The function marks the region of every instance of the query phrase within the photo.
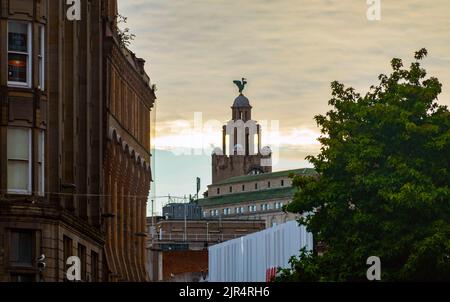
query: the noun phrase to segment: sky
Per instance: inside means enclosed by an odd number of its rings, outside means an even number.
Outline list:
[[[146,70],[157,87],[157,104],[152,116],[156,123],[154,137],[154,184],[152,192],[156,213],[168,199],[159,197],[195,194],[195,180],[197,176],[202,178],[202,193],[211,181],[211,152],[214,146],[219,146],[221,138],[220,126],[231,118],[231,106],[238,93],[232,81],[246,77],[249,83],[245,93],[253,107],[253,118],[263,124],[263,144],[271,146],[278,151],[273,170],[293,169],[311,166],[304,157],[319,153],[320,147],[316,139],[320,134],[313,117],[327,112],[331,92],[330,83],[336,80],[365,93],[371,85],[377,84],[378,74],[390,72],[390,60],[395,57],[403,59],[408,66],[412,60],[414,52],[423,47],[428,48],[429,56],[423,63],[430,76],[438,77],[443,84],[443,92],[438,103],[450,106],[450,0],[381,0],[380,20],[368,21],[367,10],[373,11],[372,0],[242,0],[119,0],[119,12],[128,18],[127,25],[136,36],[130,48],[146,61]]]

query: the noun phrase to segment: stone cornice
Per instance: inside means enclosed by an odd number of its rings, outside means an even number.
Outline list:
[[[31,204],[27,202],[7,201],[0,201],[0,216],[2,221],[8,221],[8,217],[13,218],[12,221],[17,222],[19,217],[24,220],[32,218],[32,221],[38,223],[44,222],[49,223],[63,223],[77,231],[80,235],[84,235],[95,240],[98,244],[104,244],[104,235],[102,231],[83,220],[73,215],[69,212],[57,206],[43,203],[35,204]]]

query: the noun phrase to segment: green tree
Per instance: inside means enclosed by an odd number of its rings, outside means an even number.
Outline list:
[[[300,220],[314,235],[315,242],[322,242],[327,247],[323,255],[302,251],[301,257],[291,259],[291,269],[281,270],[278,281],[366,281],[367,259],[371,256],[381,257],[383,281],[450,280],[450,196],[449,192],[450,118],[449,108],[436,104],[443,85],[434,77],[429,78],[419,62],[427,56],[427,51],[423,49],[416,53],[415,60],[409,68],[404,68],[401,59],[392,59],[393,72],[389,76],[380,74],[379,85],[373,86],[364,97],[339,82],[332,83],[332,98],[329,104],[334,108],[324,116],[320,115],[315,118],[322,132],[320,140],[322,147],[319,156],[307,158],[315,165],[320,178],[294,177],[294,185],[300,189],[286,210],[298,213],[311,213]]]

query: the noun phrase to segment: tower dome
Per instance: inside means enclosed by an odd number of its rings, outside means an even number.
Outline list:
[[[251,108],[250,102],[249,99],[242,94],[240,94],[235,100],[233,104],[232,108]]]

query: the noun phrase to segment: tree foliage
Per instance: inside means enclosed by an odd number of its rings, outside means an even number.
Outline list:
[[[306,225],[314,235],[315,242],[323,242],[326,246],[326,252],[320,256],[315,252],[302,251],[301,257],[291,259],[291,269],[281,270],[278,281],[361,281],[366,279],[368,257],[377,256],[381,258],[383,281],[450,280],[450,195],[449,191],[450,115],[448,108],[437,103],[442,86],[438,79],[433,77],[428,78],[420,63],[427,55],[427,51],[423,49],[416,53],[415,60],[409,68],[404,68],[402,60],[394,58],[391,63],[393,71],[390,75],[379,75],[379,85],[373,86],[364,97],[339,82],[332,83],[332,98],[329,103],[334,108],[324,116],[320,115],[315,118],[322,132],[320,140],[322,147],[319,156],[307,158],[315,165],[320,178],[294,177],[294,185],[300,189],[286,210],[298,213],[314,213],[301,219],[300,223]]]
[[[128,48],[131,44],[134,39],[135,39],[136,35],[131,32],[131,31],[126,25],[128,21],[128,18],[120,14],[117,14],[115,18],[115,31],[116,29],[118,39],[121,47],[126,48]]]

